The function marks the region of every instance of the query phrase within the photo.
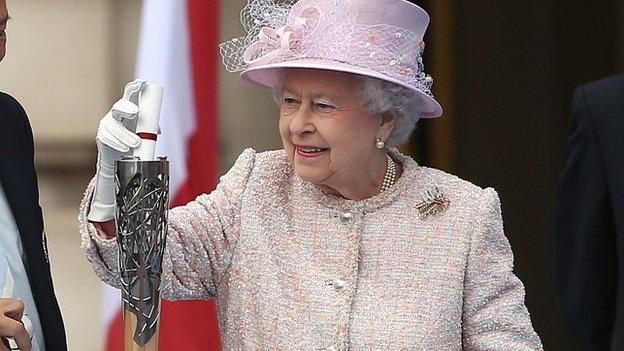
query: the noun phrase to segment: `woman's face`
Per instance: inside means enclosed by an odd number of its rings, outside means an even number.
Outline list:
[[[356,77],[350,74],[328,71],[308,69],[288,69],[284,71],[279,127],[284,147],[298,175],[303,179],[318,185],[336,189],[335,185],[347,182],[354,177],[361,177],[371,172],[371,166],[378,166],[381,153],[375,146],[375,138],[387,139],[385,128],[381,128],[382,122],[381,117],[371,116],[361,105],[356,89]]]

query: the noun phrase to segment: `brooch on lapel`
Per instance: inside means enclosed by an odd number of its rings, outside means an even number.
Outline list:
[[[450,202],[447,197],[443,194],[439,188],[435,186],[431,187],[433,188],[425,189],[421,196],[421,201],[416,207],[419,212],[420,219],[423,219],[441,212],[448,208]]]

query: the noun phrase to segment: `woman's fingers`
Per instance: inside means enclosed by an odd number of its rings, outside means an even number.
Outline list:
[[[137,122],[137,118],[139,111],[139,107],[135,104],[129,101],[123,99],[116,102],[110,112],[114,119],[118,120],[127,130],[133,134],[136,129]]]
[[[132,102],[127,100],[121,99],[116,102],[112,107],[111,112],[114,118],[120,121],[123,119],[134,119],[137,115],[139,111],[139,107]]]
[[[119,121],[107,115],[99,124],[97,139],[104,144],[120,152],[126,152],[133,148],[140,146],[141,139],[137,135],[130,131]]]
[[[103,144],[119,152],[123,153],[129,151],[129,146],[125,145],[117,138],[107,129],[103,126],[101,126],[98,131],[96,139]]]
[[[123,99],[133,102],[134,104],[138,104],[138,99],[140,94],[147,84],[145,80],[140,79],[136,79],[125,86],[124,90]]]
[[[139,112],[139,108],[137,105],[140,94],[147,84],[144,80],[138,79],[127,84],[124,89],[123,97],[114,104],[109,112],[100,122],[96,139],[103,144],[120,152],[124,153],[140,145],[141,139],[133,132],[136,127],[136,118]]]
[[[110,119],[104,124],[104,128],[109,132],[120,142],[130,148],[137,147],[140,143],[141,140],[139,136],[134,133],[130,131],[120,122],[114,119]]]

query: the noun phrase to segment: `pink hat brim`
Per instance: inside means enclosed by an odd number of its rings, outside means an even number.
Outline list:
[[[443,112],[441,105],[433,98],[415,87],[374,71],[340,62],[310,59],[296,60],[276,63],[249,68],[241,72],[241,77],[246,81],[264,88],[274,88],[280,76],[280,70],[286,68],[295,68],[318,69],[349,73],[372,77],[391,82],[413,90],[420,98],[423,103],[421,118],[435,118],[441,116]]]

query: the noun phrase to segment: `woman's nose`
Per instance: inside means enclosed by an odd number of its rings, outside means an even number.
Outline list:
[[[314,126],[311,122],[311,115],[312,111],[308,104],[302,103],[299,109],[291,121],[290,126],[290,130],[293,135],[299,135],[314,132]]]

